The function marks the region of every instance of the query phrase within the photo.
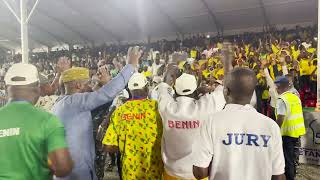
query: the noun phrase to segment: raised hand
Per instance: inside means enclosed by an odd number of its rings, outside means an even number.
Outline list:
[[[68,57],[62,57],[58,60],[57,67],[57,73],[61,73],[60,74],[65,71],[71,68],[71,62]]]
[[[104,85],[108,83],[111,79],[111,76],[108,70],[108,68],[105,64],[104,66],[100,67],[98,70],[97,74],[98,80],[100,84],[100,85]]]
[[[180,63],[178,62],[181,61],[181,53],[176,52],[172,54],[172,61],[170,63],[176,64]]]
[[[222,55],[222,61],[224,68],[224,73],[225,75],[229,73],[231,71],[232,67],[232,62],[234,57],[233,56],[232,44],[229,42],[224,42],[223,44],[222,53],[223,57]]]
[[[180,73],[178,66],[172,63],[170,64],[168,64],[166,72],[164,78],[164,82],[170,85],[173,85],[175,81],[176,77],[177,78],[179,71]]]
[[[135,67],[137,66],[140,58],[142,54],[142,50],[140,50],[139,46],[134,46],[136,47],[129,47],[127,57],[127,62]]]

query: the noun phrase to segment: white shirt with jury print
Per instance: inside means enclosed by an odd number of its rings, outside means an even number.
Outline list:
[[[259,113],[250,105],[227,104],[224,110],[216,113],[201,127],[200,137],[193,146],[196,157],[194,163],[195,166],[205,168],[209,167],[209,168],[210,174],[209,180],[270,180],[273,175],[279,175],[284,173],[285,164],[282,145],[282,139],[279,127],[273,120]],[[212,160],[212,163],[210,167],[209,166]]]
[[[185,96],[181,96],[174,99],[170,93],[170,87],[165,82],[158,85],[158,101],[159,111],[162,118],[163,124],[162,153],[162,157],[167,174],[182,179],[194,179],[192,168],[194,155],[192,148],[192,145],[199,140],[200,128],[207,118],[217,111],[214,93],[204,95],[198,100]]]

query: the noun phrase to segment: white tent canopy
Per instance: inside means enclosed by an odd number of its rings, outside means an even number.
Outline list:
[[[45,46],[50,47],[65,44],[94,44],[126,42],[146,40],[149,36],[152,39],[157,39],[165,37],[170,38],[175,38],[179,35],[188,35],[189,33],[210,32],[215,33],[219,31],[227,34],[249,30],[254,30],[261,31],[263,26],[268,24],[280,26],[284,26],[300,24],[304,25],[309,24],[316,24],[317,20],[317,0],[40,0],[29,22],[28,28],[29,34],[29,46],[31,49]],[[10,49],[16,49],[20,47],[20,24],[13,15],[2,0],[0,2],[0,46]],[[4,0],[10,4],[14,11],[18,14],[20,13],[19,4],[19,0]],[[28,0],[27,6],[30,11],[36,0]]]

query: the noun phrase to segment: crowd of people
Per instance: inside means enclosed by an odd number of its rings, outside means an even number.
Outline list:
[[[15,156],[14,160],[4,157],[0,158],[0,162],[8,165],[0,171],[0,178],[13,179],[50,179],[54,174],[54,179],[77,180],[103,179],[106,167],[109,171],[117,164],[121,179],[163,179],[167,180],[211,179],[284,179],[284,173],[287,179],[294,179],[297,155],[294,148],[300,137],[305,134],[302,112],[302,107],[314,107],[316,102],[317,68],[316,29],[312,27],[304,28],[296,26],[296,29],[256,33],[245,33],[240,35],[223,37],[210,37],[203,35],[192,36],[183,40],[168,41],[164,40],[153,43],[141,44],[132,48],[127,45],[103,45],[99,47],[52,51],[48,53],[38,53],[31,56],[31,64],[18,63],[21,59],[19,55],[1,65],[0,104],[0,115],[3,123],[0,127],[0,143],[6,144],[0,150],[7,157]],[[111,162],[106,162],[106,155],[111,156]]]
[[[246,33],[239,35],[223,37],[208,37],[204,35],[195,35],[183,40],[168,41],[164,40],[152,43],[144,44],[131,44],[138,45],[145,51],[140,61],[139,71],[145,74],[150,81],[157,80],[157,73],[162,74],[164,68],[160,68],[162,65],[166,65],[172,58],[173,52],[187,52],[187,63],[181,62],[180,69],[188,68],[194,64],[199,65],[201,69],[201,75],[205,80],[212,79],[222,79],[223,68],[219,60],[222,57],[220,51],[223,40],[227,40],[234,45],[234,58],[233,67],[249,67],[255,71],[259,80],[256,90],[257,99],[258,99],[257,105],[259,112],[271,114],[267,107],[268,101],[271,95],[267,92],[268,86],[266,74],[263,69],[267,68],[270,76],[273,80],[278,76],[283,74],[283,71],[293,78],[294,87],[299,91],[303,105],[306,107],[315,107],[316,89],[317,62],[316,43],[316,28],[312,27],[304,28],[297,26],[296,29],[256,33]],[[97,73],[98,63],[101,59],[107,64],[113,77],[115,77],[125,64],[125,59],[126,50],[130,45],[104,45],[92,48],[88,47],[66,50],[58,50],[47,53],[34,53],[31,57],[31,63],[36,65],[41,73],[52,79],[54,78],[55,68],[59,57],[65,56],[72,60],[72,66],[81,67],[87,67],[90,71],[90,77]],[[0,75],[3,76],[10,63],[21,61],[21,55],[16,55],[13,59],[1,65]],[[286,67],[284,71],[282,65],[283,63]],[[157,71],[158,68],[162,70]]]

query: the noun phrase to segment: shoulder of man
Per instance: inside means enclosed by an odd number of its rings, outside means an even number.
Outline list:
[[[65,105],[71,105],[70,108],[74,107],[72,106],[75,102],[74,101],[75,99],[80,98],[81,95],[85,93],[75,93],[77,94],[68,95],[64,95],[57,98],[56,101],[55,106],[58,105],[60,105],[62,103]]]
[[[38,107],[34,106],[34,113],[37,113],[38,115],[39,116],[47,119],[56,118],[58,117],[53,114],[40,107]]]
[[[45,127],[50,128],[51,126],[54,127],[63,127],[63,125],[61,121],[58,117],[51,113],[41,108],[35,107],[34,106],[32,112],[30,112],[30,114],[32,117],[32,119],[37,120],[34,122],[39,123],[40,123],[39,126],[40,128],[40,124],[46,124]]]

